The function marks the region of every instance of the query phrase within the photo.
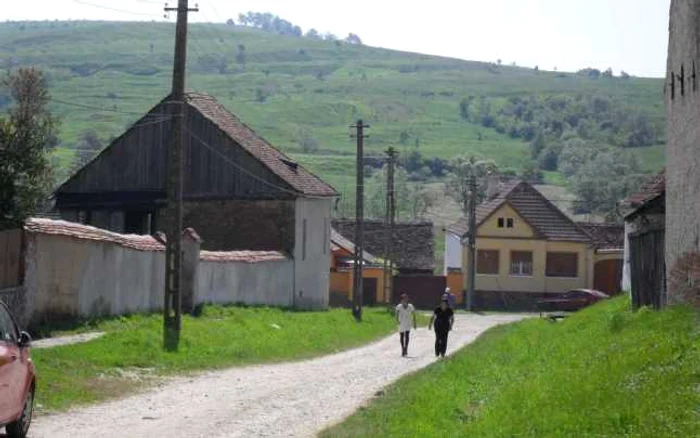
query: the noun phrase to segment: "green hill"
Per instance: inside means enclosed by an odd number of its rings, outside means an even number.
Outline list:
[[[369,155],[378,155],[389,146],[396,146],[403,157],[419,152],[424,160],[474,153],[497,161],[500,167],[520,171],[532,161],[532,131],[545,133],[544,146],[561,152],[574,126],[556,120],[560,115],[580,112],[594,131],[586,141],[621,149],[637,141],[647,147],[626,147],[623,154],[637,156],[644,171],[655,171],[663,164],[663,84],[660,79],[626,78],[552,72],[394,51],[340,42],[279,35],[251,28],[221,24],[191,24],[190,29],[187,88],[209,92],[268,139],[338,187],[353,193],[354,145],[347,126],[360,117],[371,125],[367,147]],[[175,26],[167,23],[97,22],[55,22],[0,23],[0,68],[35,65],[47,73],[54,102],[52,108],[63,119],[58,154],[65,174],[86,131],[92,130],[104,141],[118,134],[170,91]],[[547,174],[549,181],[565,182],[556,166]],[[595,97],[610,102],[607,109],[592,105]],[[441,172],[423,174],[426,181],[440,180]],[[469,115],[460,110],[460,103],[470,101]],[[9,99],[0,93],[0,112]],[[491,122],[480,116],[485,104]],[[521,112],[535,112],[530,121]],[[649,136],[647,125],[658,131]]]

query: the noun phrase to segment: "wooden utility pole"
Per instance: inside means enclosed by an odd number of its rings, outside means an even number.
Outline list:
[[[477,197],[476,180],[475,175],[472,173],[469,177],[469,197],[468,232],[469,241],[468,242],[468,284],[465,305],[466,310],[471,311],[475,287],[476,261],[476,211]]]
[[[388,304],[392,304],[392,284],[393,262],[393,234],[395,219],[395,202],[394,173],[396,153],[394,147],[389,147],[386,152],[387,156],[387,176],[386,197],[385,232],[383,274],[384,294],[385,300]]]
[[[168,149],[167,200],[168,229],[166,231],[166,269],[164,305],[164,348],[172,351],[178,348],[181,328],[182,284],[182,236],[183,224],[182,207],[183,185],[182,151],[185,138],[183,134],[185,121],[185,77],[187,38],[187,27],[188,13],[198,9],[189,9],[187,0],[179,0],[176,8],[165,7],[165,12],[177,11],[176,31],[173,76],[171,97],[169,104],[173,119],[173,142],[172,147]]]
[[[369,128],[360,118],[355,125],[350,126],[356,129],[357,151],[356,170],[357,174],[356,183],[356,212],[354,266],[353,273],[353,315],[357,321],[361,321],[362,317],[363,279],[364,218],[364,137],[364,128]]]

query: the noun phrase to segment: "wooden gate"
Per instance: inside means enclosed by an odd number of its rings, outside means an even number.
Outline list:
[[[619,259],[610,259],[597,262],[594,267],[594,289],[604,292],[609,295],[614,295],[620,292],[623,264],[623,260]]]
[[[630,265],[632,306],[636,308],[643,306],[651,306],[658,309],[663,303],[665,292],[665,260],[664,229],[658,228],[631,234],[629,239],[630,247]]]
[[[393,280],[393,289],[392,300],[395,305],[400,301],[400,295],[405,293],[409,295],[411,301],[416,308],[425,309],[434,309],[440,302],[440,300],[445,291],[446,285],[446,277],[442,276],[420,275],[415,276],[395,276]]]

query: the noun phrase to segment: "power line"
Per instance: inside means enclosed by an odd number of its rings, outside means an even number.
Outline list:
[[[82,0],[72,0],[76,3],[97,8],[125,14],[132,15],[145,16],[153,18],[153,17],[157,16],[151,13],[145,13],[130,11],[122,9],[115,8],[108,6],[98,4],[89,2]]]

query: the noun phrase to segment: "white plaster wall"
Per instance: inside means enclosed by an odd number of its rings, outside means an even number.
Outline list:
[[[301,308],[327,308],[329,296],[330,256],[330,230],[332,199],[308,199],[300,198],[295,201],[295,215],[294,280],[294,306]],[[306,221],[306,241],[304,244],[304,221]]]
[[[114,244],[45,234],[34,234],[31,238],[33,242],[32,291],[32,307],[33,319],[42,318],[47,315],[84,317],[154,311],[162,308],[164,284],[164,253],[137,251]]]
[[[461,269],[462,265],[462,246],[460,237],[448,231],[445,234],[444,272],[444,275],[447,275],[448,269],[453,268]]]
[[[195,299],[195,303],[224,304],[233,304],[240,303],[289,307],[293,305],[293,295],[294,285],[292,280],[294,272],[294,261],[290,259],[286,260],[255,263],[239,263],[200,261],[198,272],[197,288]]]

